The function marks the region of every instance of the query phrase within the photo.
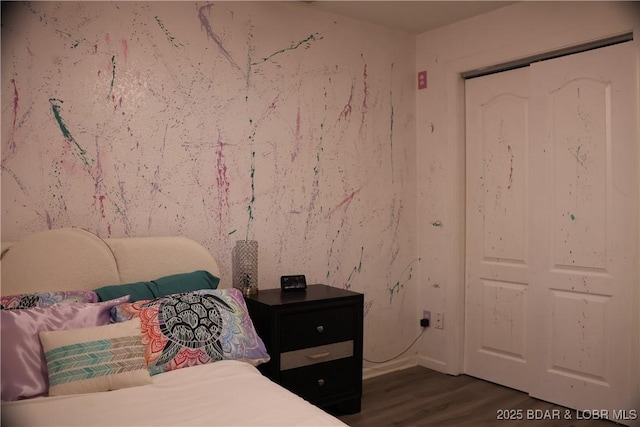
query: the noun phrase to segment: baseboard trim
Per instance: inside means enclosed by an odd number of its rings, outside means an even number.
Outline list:
[[[365,361],[366,366],[363,369],[363,380],[364,380],[386,374],[396,371],[409,368],[417,365],[416,358],[415,356],[412,356],[401,359],[379,364],[372,364]]]
[[[443,361],[419,355],[412,356],[379,364],[372,364],[365,361],[365,366],[363,369],[363,380],[371,378],[419,365],[429,369],[444,373],[447,373],[447,364]]]
[[[416,358],[416,364],[436,371],[444,373],[448,373],[447,364],[443,361],[435,359],[430,358],[425,356],[417,355]]]

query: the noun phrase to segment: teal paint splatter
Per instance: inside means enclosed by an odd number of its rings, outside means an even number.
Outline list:
[[[325,102],[324,107],[325,114],[320,125],[321,134],[320,135],[316,150],[316,163],[313,169],[313,177],[311,195],[309,203],[307,221],[305,226],[304,237],[306,239],[313,217],[317,214],[316,209],[316,205],[320,192],[319,185],[320,163],[321,158],[320,154],[323,152],[324,124],[326,120],[327,104],[326,100],[327,98],[327,90],[325,86],[324,91]],[[318,211],[322,212],[322,205]]]
[[[233,230],[231,230],[228,234],[228,235],[232,235],[232,234],[236,233],[237,230],[235,229]]]
[[[439,220],[437,220],[431,223],[431,225],[435,227],[443,227],[443,223]]]
[[[388,302],[392,303],[394,295],[399,293],[402,288],[403,290],[404,285],[398,281],[391,287],[386,289],[389,293],[390,301]]]
[[[579,145],[576,150],[575,154],[571,153],[574,157],[579,165],[585,167],[585,162],[587,159],[587,153],[581,154],[582,145]]]
[[[421,258],[415,258],[406,266],[400,275],[400,279],[396,281],[392,287],[387,286],[387,290],[389,294],[390,300],[389,299],[390,305],[393,301],[393,297],[398,294],[404,288],[404,284],[402,283],[403,277],[407,276],[406,277],[406,281],[412,280],[412,276],[413,266],[416,262],[421,262]]]
[[[74,153],[76,155],[82,160],[85,165],[89,167],[91,166],[91,162],[87,159],[86,150],[82,148],[71,134],[63,120],[60,113],[60,106],[64,101],[52,97],[49,101],[51,105],[54,116],[59,126],[64,138],[67,142],[71,144],[72,148],[75,148]]]
[[[172,36],[168,30],[161,21],[158,16],[154,17],[159,26],[163,31],[167,39],[174,47],[178,47],[183,46],[182,44],[175,41],[175,37]]]
[[[247,209],[249,214],[246,239],[248,240],[250,226],[254,218],[254,213],[255,191],[255,151],[251,151],[251,168],[250,172],[251,184],[251,198]]]
[[[301,45],[306,44],[305,48],[309,48],[311,43],[315,41],[322,40],[324,37],[317,37],[318,33],[310,35],[306,38],[296,43],[296,42],[292,43],[289,47],[279,50],[268,56],[263,58],[259,61],[250,63],[252,66],[260,64],[265,62],[278,55],[288,51],[294,50],[301,46]]]
[[[116,74],[116,66],[115,55],[113,55],[111,60],[112,64],[112,80],[111,80],[109,93],[107,97],[108,100],[111,97],[113,90]]]
[[[572,221],[575,221],[576,218],[574,214],[571,214],[570,217]]]
[[[353,267],[353,268],[347,280],[345,287],[345,289],[350,289],[352,280],[355,274],[361,272],[362,266],[362,261],[364,249],[362,245],[361,250],[360,259],[358,265]]]
[[[336,236],[337,237],[332,239],[330,248],[329,249],[327,265],[328,269],[326,274],[326,278],[329,279],[330,277],[331,271],[330,267],[331,263],[331,259],[334,251],[334,247],[336,240],[340,233],[340,230],[337,230]]]

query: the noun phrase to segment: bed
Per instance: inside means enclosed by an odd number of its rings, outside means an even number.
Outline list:
[[[251,324],[242,299],[235,290],[218,283],[220,274],[217,263],[207,250],[195,241],[181,237],[112,238],[102,239],[87,231],[75,228],[63,228],[36,233],[18,242],[3,242],[1,267],[2,321],[2,426],[345,426],[342,422],[261,375],[255,367],[269,358]],[[119,355],[120,369],[98,377],[94,366],[90,376],[70,376],[70,349]],[[184,343],[179,347],[184,325],[173,324],[168,310],[182,310],[203,309],[206,315],[195,321],[193,331],[201,331],[205,320],[214,322],[205,328],[206,346],[196,348]],[[42,380],[38,374],[44,375],[46,391],[39,390]],[[153,334],[163,335],[164,341],[154,341]],[[39,343],[38,358],[34,352],[34,343]],[[154,293],[154,298],[145,298],[145,292]],[[87,299],[97,291],[98,300]],[[38,387],[28,383],[36,377]],[[95,349],[96,343],[109,345]]]

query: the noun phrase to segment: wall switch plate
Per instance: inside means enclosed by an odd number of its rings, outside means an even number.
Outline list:
[[[436,312],[434,317],[434,327],[437,329],[444,329],[444,316],[443,312]]]

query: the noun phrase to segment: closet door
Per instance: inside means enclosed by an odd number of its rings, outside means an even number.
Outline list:
[[[466,82],[467,179],[465,373],[527,392],[538,398],[580,410],[605,410],[619,422],[628,423],[621,410],[638,409],[638,296],[640,284],[639,175],[636,53],[630,42],[536,63],[522,69],[471,79]]]
[[[538,349],[540,353],[530,360],[533,364],[529,391],[532,396],[578,409],[638,409],[637,342],[638,328],[637,309],[639,280],[638,151],[638,134],[636,54],[630,42],[533,64],[531,68],[531,228],[536,231],[531,236],[531,275],[529,301],[529,348]]]
[[[536,356],[536,349],[527,345],[529,277],[529,184],[528,180],[529,112],[529,68],[523,68],[466,81],[466,136],[467,161],[466,272],[465,373],[527,392],[529,381],[529,359]]]

